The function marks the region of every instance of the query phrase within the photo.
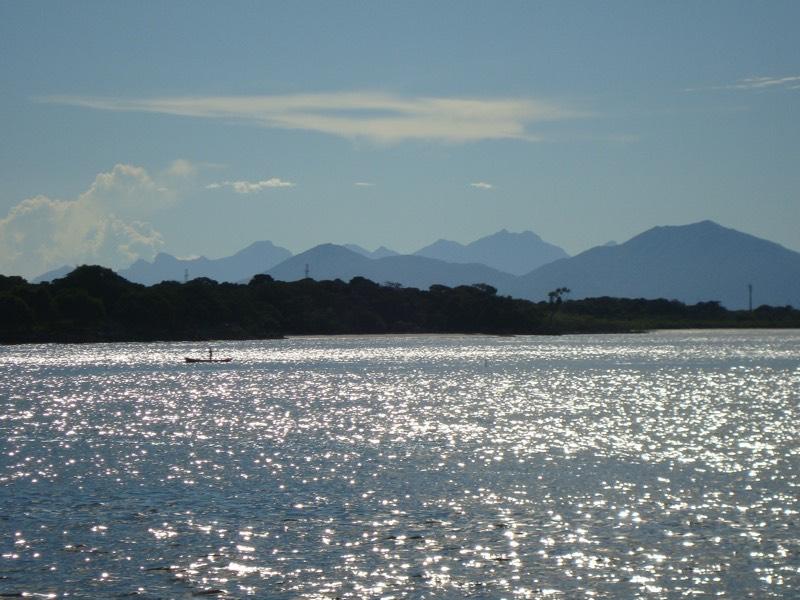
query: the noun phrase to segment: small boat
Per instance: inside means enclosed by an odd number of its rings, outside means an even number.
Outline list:
[[[228,363],[232,361],[232,357],[222,358],[197,358],[185,357],[185,363]]]

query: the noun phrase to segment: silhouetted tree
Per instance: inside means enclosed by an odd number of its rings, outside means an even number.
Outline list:
[[[381,286],[363,277],[355,277],[349,282],[304,280],[292,282],[276,281],[266,275],[255,275],[247,285],[219,283],[204,277],[182,284],[171,280],[148,287],[132,283],[101,267],[83,266],[53,283],[31,284],[19,277],[0,277],[0,342],[51,341],[266,338],[280,334],[385,333],[393,332],[538,333],[623,331],[675,327],[769,326],[800,327],[800,312],[790,307],[760,307],[752,312],[729,312],[716,301],[687,305],[675,300],[609,297],[564,301],[569,289],[561,286],[548,294],[548,302],[536,303],[497,295],[495,287],[481,283],[452,287],[433,284],[427,291],[390,284]]]
[[[70,321],[77,325],[88,325],[96,323],[105,316],[106,312],[102,301],[90,295],[85,289],[79,288],[69,288],[61,291],[56,295],[55,300],[59,316],[62,318]]]
[[[15,295],[5,292],[0,292],[0,339],[7,341],[14,341],[18,335],[29,330],[34,322],[34,313],[24,300]]]
[[[566,287],[560,287],[548,293],[549,303],[561,304],[563,300],[562,301],[562,297],[570,293],[570,289]]]

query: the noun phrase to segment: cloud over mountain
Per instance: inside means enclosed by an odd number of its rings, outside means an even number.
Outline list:
[[[115,266],[125,265],[139,257],[152,257],[163,245],[162,235],[145,220],[150,214],[175,202],[176,196],[171,190],[155,180],[143,168],[125,164],[117,164],[109,171],[98,174],[88,189],[73,200],[56,199],[41,195],[23,200],[11,209],[5,218],[0,219],[0,272],[33,276],[63,264],[100,263]]]

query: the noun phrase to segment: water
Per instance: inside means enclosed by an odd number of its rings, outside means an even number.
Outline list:
[[[0,347],[0,595],[85,598],[539,598],[796,598],[800,593],[800,449],[800,332],[682,332],[621,336],[516,337],[444,336],[303,338],[276,341],[217,343],[216,353],[236,359],[230,364],[183,365],[182,356],[203,354],[205,347],[182,343]]]

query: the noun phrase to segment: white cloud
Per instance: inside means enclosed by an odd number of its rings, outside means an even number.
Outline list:
[[[119,216],[130,218],[141,218],[175,203],[178,198],[171,188],[153,180],[144,168],[125,164],[116,164],[111,171],[98,174],[88,190],[81,195],[78,200],[86,204],[90,203]]]
[[[742,79],[728,87],[728,89],[756,89],[777,88],[800,89],[800,76],[779,77],[781,78],[767,77],[755,77]]]
[[[0,272],[31,277],[66,264],[97,263],[116,268],[125,266],[140,257],[151,258],[163,245],[162,235],[143,219],[159,209],[172,204],[176,199],[174,193],[155,182],[143,168],[118,163],[111,171],[98,174],[88,190],[73,200],[62,200],[39,196],[24,200],[12,208],[6,217],[0,220]]]
[[[473,182],[469,184],[471,187],[481,189],[491,189],[495,186],[492,184],[486,182],[480,181],[478,182]]]
[[[275,188],[294,187],[295,183],[283,180],[279,178],[274,177],[269,179],[254,182],[244,181],[229,181],[217,182],[206,185],[206,189],[218,189],[224,187],[231,187],[236,193],[247,194],[260,192],[266,189]]]
[[[800,89],[800,76],[770,77],[763,77],[757,77],[743,78],[731,84],[725,85],[700,88],[687,88],[687,91],[722,90],[756,90],[779,89],[786,89],[795,90]]]
[[[197,174],[198,166],[185,159],[177,159],[166,169],[166,174],[173,177],[191,177]]]
[[[145,112],[230,120],[237,119],[271,128],[309,130],[349,138],[363,138],[382,143],[416,139],[449,142],[468,142],[480,140],[509,138],[536,141],[540,139],[530,133],[529,127],[541,122],[577,118],[586,115],[555,104],[525,98],[487,99],[424,97],[406,97],[389,94],[366,92],[343,92],[273,96],[212,96],[135,99],[52,96],[43,101],[104,110]]]
[[[373,187],[375,183],[360,181],[354,183],[354,186],[359,187]]]

